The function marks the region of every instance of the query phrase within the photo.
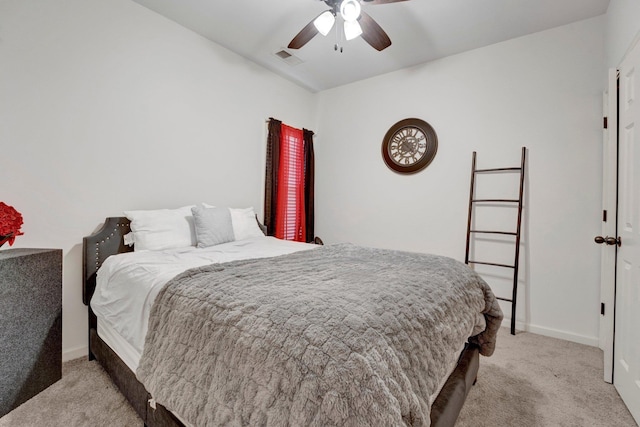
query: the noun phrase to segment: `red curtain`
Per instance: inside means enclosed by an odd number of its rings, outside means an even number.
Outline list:
[[[305,156],[303,130],[295,128],[282,124],[280,129],[278,181],[276,200],[275,229],[274,236],[281,239],[305,242],[307,238],[306,228],[305,193]]]

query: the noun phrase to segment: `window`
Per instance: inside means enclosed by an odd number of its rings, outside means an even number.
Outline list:
[[[278,176],[278,185],[276,221],[274,236],[281,239],[306,242],[305,219],[304,178],[304,143],[302,130],[293,128],[283,124],[281,128],[280,145],[280,158]]]
[[[264,221],[267,228],[267,234],[281,239],[308,242],[314,240],[314,176],[313,132],[305,129],[297,129],[284,124],[277,120],[270,118],[267,145],[267,153],[265,191],[265,206]]]

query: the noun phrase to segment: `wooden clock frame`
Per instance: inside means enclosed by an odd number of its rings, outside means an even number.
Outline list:
[[[400,121],[393,125],[387,132],[384,137],[382,144],[382,155],[386,165],[395,172],[403,174],[412,174],[420,171],[427,167],[433,160],[437,152],[438,143],[437,136],[434,130],[428,123],[423,120],[415,118],[409,118]],[[403,163],[396,161],[392,152],[398,152],[404,150]],[[420,148],[423,146],[418,144],[422,135],[425,142],[423,147],[424,153]]]

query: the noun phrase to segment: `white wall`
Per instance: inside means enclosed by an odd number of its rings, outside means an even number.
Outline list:
[[[316,230],[325,242],[348,241],[364,245],[443,254],[464,260],[471,153],[478,150],[480,167],[519,166],[521,146],[529,147],[526,205],[517,319],[531,331],[594,345],[598,344],[599,288],[599,249],[592,239],[600,231],[601,187],[602,77],[604,17],[598,17],[330,90],[321,93],[316,137]],[[382,136],[395,122],[408,117],[419,117],[430,123],[438,133],[439,147],[435,161],[425,170],[412,176],[401,176],[388,170],[381,157]],[[498,279],[487,274],[488,282],[496,281],[495,292],[508,297],[509,287],[503,271]],[[490,250],[498,257],[506,256],[505,244]],[[508,228],[501,215],[497,224]],[[510,305],[502,305],[508,317]],[[500,185],[484,183],[485,188]]]
[[[618,66],[623,59],[624,55],[640,32],[640,2],[636,0],[611,0],[607,11],[606,34],[605,38],[606,42],[606,64],[607,68],[614,68]]]
[[[295,126],[312,128],[315,112],[314,95],[128,0],[3,0],[0,4],[0,200],[16,207],[24,216],[23,236],[19,237],[13,247],[45,247],[64,249],[63,324],[63,348],[66,359],[86,354],[86,309],[81,300],[81,238],[93,232],[107,216],[118,216],[126,209],[173,207],[205,201],[242,207],[252,205],[261,211],[265,121],[271,115]]]

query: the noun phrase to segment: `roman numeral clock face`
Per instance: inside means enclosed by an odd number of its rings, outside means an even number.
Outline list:
[[[382,144],[382,154],[385,162],[389,168],[396,172],[408,174],[417,172],[427,167],[433,159],[437,151],[437,137],[435,132],[429,124],[420,119],[410,118],[401,121],[392,126],[386,134]]]

